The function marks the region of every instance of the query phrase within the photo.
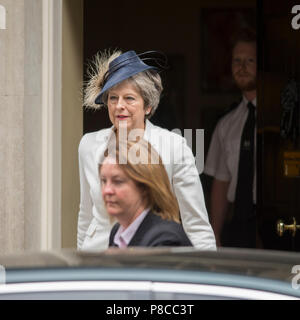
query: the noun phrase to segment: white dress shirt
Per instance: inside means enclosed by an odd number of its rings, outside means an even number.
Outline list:
[[[146,209],[140,214],[136,218],[126,229],[121,225],[119,227],[114,237],[114,243],[119,246],[118,247],[122,248],[127,247],[140,225],[141,224],[148,213],[150,209],[149,207],[148,209]]]
[[[213,134],[205,163],[204,173],[213,177],[221,181],[229,181],[229,186],[227,196],[228,201],[234,202],[237,183],[239,161],[241,137],[242,133],[248,114],[247,100],[244,96],[241,103],[234,109],[219,120]],[[256,146],[254,149],[254,167],[253,200],[256,204]],[[251,103],[256,107],[256,97]],[[256,133],[255,135],[255,147],[256,145]]]

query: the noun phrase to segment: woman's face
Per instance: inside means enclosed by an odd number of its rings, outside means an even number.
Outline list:
[[[133,222],[136,217],[146,209],[145,201],[145,197],[144,193],[131,178],[129,178],[115,161],[110,158],[106,158],[103,163],[100,169],[100,175],[102,194],[106,209],[109,215],[116,217],[120,224],[126,227]]]
[[[144,105],[144,101],[141,95],[135,86],[129,81],[124,81],[117,85],[113,88],[109,90],[108,95],[107,106],[108,104],[109,117],[111,121],[117,130],[121,127],[126,127],[128,132],[132,129],[144,129],[145,125],[144,121],[145,117],[145,114],[149,112],[151,108],[149,107],[145,109]]]

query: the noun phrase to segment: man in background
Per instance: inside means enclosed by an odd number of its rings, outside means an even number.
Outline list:
[[[204,173],[213,177],[210,199],[210,213],[211,223],[216,236],[217,246],[256,248],[256,242],[256,160],[256,72],[256,34],[250,30],[242,30],[235,38],[232,49],[232,75],[235,83],[241,92],[241,100],[237,103],[219,120],[213,133],[205,165]]]

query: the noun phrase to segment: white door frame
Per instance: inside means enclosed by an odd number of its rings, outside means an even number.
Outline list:
[[[43,42],[42,75],[42,176],[41,205],[41,250],[48,250],[61,248],[61,150],[62,142],[61,117],[62,111],[61,98],[62,78],[61,74],[62,66],[62,0],[43,0],[42,10],[43,18]]]

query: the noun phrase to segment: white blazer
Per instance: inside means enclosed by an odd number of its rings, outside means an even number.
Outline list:
[[[160,155],[165,167],[172,187],[178,201],[182,223],[185,231],[194,246],[201,249],[216,250],[215,237],[207,215],[202,187],[192,151],[187,145],[186,140],[181,136],[168,130],[155,126],[147,119],[143,138],[149,142]],[[102,250],[108,248],[109,236],[112,226],[110,219],[107,213],[102,199],[98,168],[99,162],[105,151],[110,137],[113,131],[113,127],[95,132],[85,134],[82,138],[79,145],[80,200],[80,207],[78,221],[77,248],[83,250]],[[182,161],[182,155],[184,155],[184,161]]]

